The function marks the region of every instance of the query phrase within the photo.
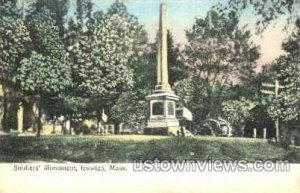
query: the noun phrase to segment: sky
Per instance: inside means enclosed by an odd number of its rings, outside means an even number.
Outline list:
[[[127,7],[129,13],[134,15],[137,17],[148,33],[149,40],[153,41],[158,28],[159,8],[160,3],[165,3],[167,7],[167,13],[168,27],[171,31],[173,35],[175,43],[183,45],[187,42],[185,35],[185,30],[190,29],[195,21],[195,18],[204,18],[211,7],[219,2],[224,2],[224,0],[123,0],[123,1]],[[282,31],[286,21],[284,17],[276,21],[277,25],[271,25],[260,35],[254,35],[252,39],[254,43],[260,46],[262,55],[258,62],[260,64],[257,71],[259,71],[261,64],[269,63],[279,56],[284,53],[281,49],[281,43],[291,32]],[[248,24],[251,31],[254,32],[254,24],[256,19],[251,10],[247,10],[241,19],[241,25]],[[107,11],[108,8],[115,0],[93,0],[94,10],[98,10]],[[75,0],[70,0],[74,4]]]

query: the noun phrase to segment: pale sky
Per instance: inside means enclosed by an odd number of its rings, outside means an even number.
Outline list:
[[[124,0],[130,14],[134,15],[138,18],[140,23],[144,26],[148,34],[150,41],[153,41],[158,28],[159,10],[159,6],[161,2],[166,3],[167,7],[168,27],[171,31],[173,35],[175,43],[183,45],[187,42],[185,35],[185,30],[190,29],[195,21],[195,17],[204,18],[212,6],[219,2],[225,2],[220,0]],[[258,45],[260,45],[262,55],[259,61],[260,64],[269,63],[280,55],[284,53],[281,49],[281,43],[286,38],[289,33],[283,31],[283,27],[287,19],[281,18],[275,27],[271,24],[268,28],[261,36],[253,35],[253,41]],[[241,25],[248,24],[250,29],[254,31],[255,16],[248,9],[241,19]],[[93,0],[94,6],[94,10],[98,10],[107,11],[108,8],[115,0]],[[70,0],[74,2],[76,0]]]

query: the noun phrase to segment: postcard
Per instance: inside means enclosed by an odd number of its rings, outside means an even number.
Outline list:
[[[221,192],[256,193],[298,193],[300,189],[300,41],[300,1],[200,0],[0,0],[0,193],[39,193],[70,192],[75,193],[92,192],[160,192],[165,193],[200,192],[217,193]]]

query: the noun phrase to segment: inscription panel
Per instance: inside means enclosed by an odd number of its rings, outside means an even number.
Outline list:
[[[163,102],[155,102],[154,104],[153,102],[152,109],[152,115],[164,115],[164,111]]]
[[[168,102],[167,105],[168,111],[168,115],[174,115],[174,109],[175,111],[174,104],[173,102]]]

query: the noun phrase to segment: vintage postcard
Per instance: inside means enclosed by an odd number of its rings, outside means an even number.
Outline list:
[[[278,0],[253,1],[249,0],[0,0],[0,193],[39,193],[70,192],[74,193],[95,192],[144,192],[183,193],[200,192],[217,193],[221,192],[240,193],[296,193],[300,191],[300,1]]]

